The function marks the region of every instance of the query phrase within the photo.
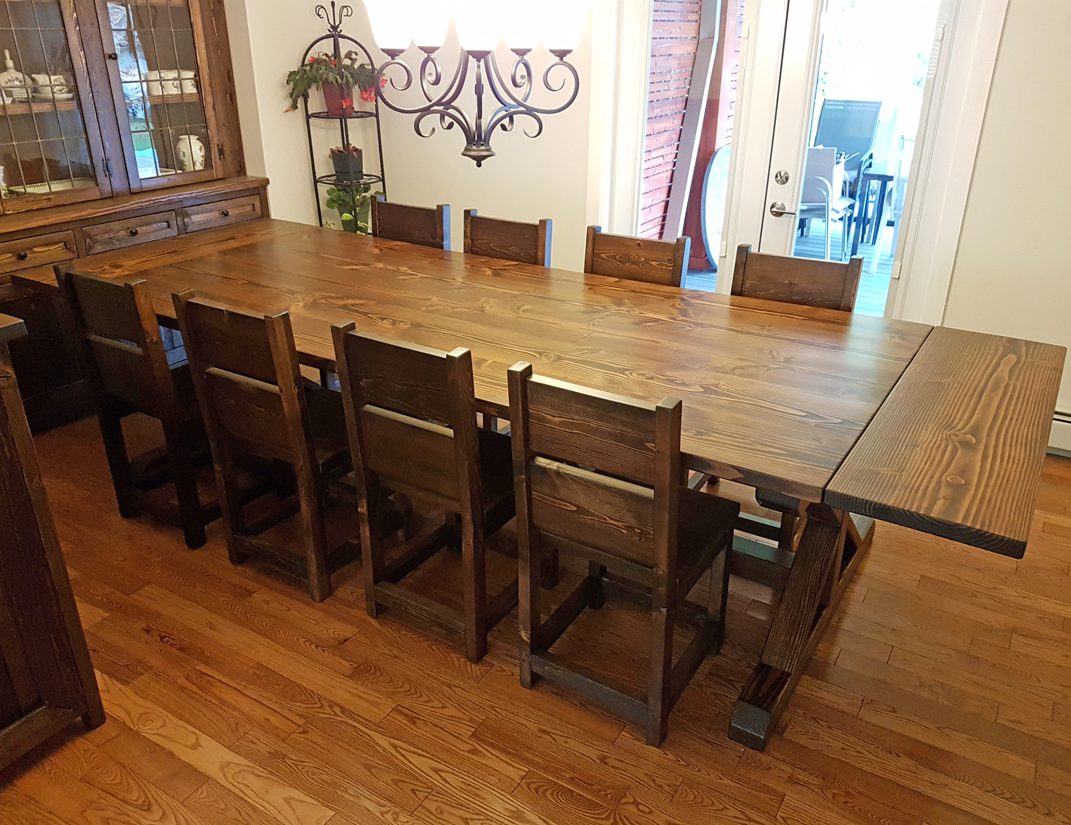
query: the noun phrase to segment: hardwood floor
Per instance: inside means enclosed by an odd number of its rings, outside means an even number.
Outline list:
[[[350,823],[619,823],[623,825],[682,823],[891,823],[895,825],[1025,824],[1071,820],[1071,460],[1048,460],[1027,556],[1019,562],[880,524],[874,544],[766,753],[746,751],[724,735],[731,702],[758,655],[772,597],[762,588],[734,579],[725,653],[706,662],[675,709],[664,749],[646,747],[640,731],[545,686],[529,692],[518,686],[514,618],[507,618],[493,633],[486,661],[470,665],[461,646],[388,617],[373,621],[364,614],[358,566],[344,569],[336,593],[321,605],[310,602],[302,584],[255,564],[230,566],[217,524],[203,550],[187,551],[177,530],[117,516],[94,422],[85,421],[38,438],[40,457],[109,719],[102,728],[45,746],[0,776],[0,822],[16,824],[117,825],[124,823],[343,825]],[[627,603],[588,616],[562,642],[579,651],[595,640],[610,654],[588,655],[620,678],[634,677],[640,661],[632,643],[642,616]],[[445,591],[457,559],[447,555],[426,586]]]

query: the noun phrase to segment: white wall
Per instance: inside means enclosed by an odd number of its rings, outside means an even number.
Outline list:
[[[554,219],[554,264],[566,268],[582,268],[585,226],[596,221],[615,231],[630,231],[620,216],[635,218],[639,168],[633,163],[635,179],[612,173],[615,155],[619,152],[610,123],[619,115],[635,125],[633,130],[642,135],[643,78],[646,70],[646,26],[635,23],[648,17],[649,0],[593,0],[593,28],[603,33],[594,45],[589,32],[570,59],[581,73],[581,92],[575,105],[564,113],[546,118],[544,134],[533,141],[521,133],[530,123],[520,118],[514,133],[497,133],[491,143],[498,154],[479,169],[461,154],[463,139],[456,129],[424,139],[414,134],[413,119],[384,109],[382,123],[388,194],[392,200],[417,205],[452,204],[454,211],[454,249],[462,247],[462,209],[474,208],[489,216],[531,221],[546,217]],[[287,0],[226,0],[249,173],[269,176],[272,213],[277,218],[314,223],[315,215],[303,119],[299,112],[286,113],[284,74],[297,64],[306,45],[326,29],[313,12],[316,3]],[[345,22],[345,31],[368,45],[377,61],[385,59],[374,47],[361,1],[353,1],[354,16]],[[327,148],[338,143],[334,124],[320,124],[316,150],[328,170]],[[634,93],[625,96],[632,109],[620,104],[614,92],[618,77],[632,77]],[[449,43],[439,52],[446,68],[453,68],[457,43]],[[537,73],[552,58],[542,49],[532,56]],[[374,146],[374,132],[354,136],[354,142],[367,148]],[[546,93],[532,100],[543,105],[555,98]]]
[[[1067,37],[1071,29],[1071,3],[1066,0],[1011,0],[1001,41],[944,318],[945,325],[1044,341],[1071,346],[1071,216],[1066,209],[1071,191],[1071,173],[1066,154],[1071,142],[1071,48]],[[1066,367],[1059,409],[1071,411],[1071,368]]]

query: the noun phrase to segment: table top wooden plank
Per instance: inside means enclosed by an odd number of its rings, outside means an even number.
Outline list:
[[[301,361],[312,366],[333,365],[330,324],[351,320],[380,335],[444,349],[467,345],[473,352],[476,392],[483,408],[504,417],[508,410],[506,370],[519,360],[532,361],[537,373],[655,402],[669,395],[684,399],[683,448],[690,467],[812,501],[820,500],[827,484],[931,330],[928,326],[633,282],[464,255],[266,219],[237,228],[213,230],[90,258],[82,266],[110,278],[146,278],[161,319],[174,320],[170,294],[186,289],[254,311],[290,310]]]
[[[1025,551],[1066,350],[1058,346],[946,328],[935,328],[832,480],[824,499],[829,505],[1019,558]]]

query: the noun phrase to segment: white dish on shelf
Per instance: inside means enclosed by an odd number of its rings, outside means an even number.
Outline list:
[[[88,188],[96,185],[96,181],[90,178],[77,178],[31,184],[17,185],[11,185],[7,187],[7,192],[12,194],[19,195],[46,194],[64,191],[68,191],[78,188]]]
[[[56,102],[63,102],[73,100],[75,96],[73,93],[60,93],[50,94],[46,92],[42,93],[39,92],[34,94],[34,100],[41,102],[55,101]]]

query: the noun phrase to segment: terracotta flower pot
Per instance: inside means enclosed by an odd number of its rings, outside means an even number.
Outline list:
[[[329,84],[321,87],[324,97],[326,110],[328,114],[335,116],[342,116],[352,114],[354,110],[353,101],[353,88],[339,84]]]

